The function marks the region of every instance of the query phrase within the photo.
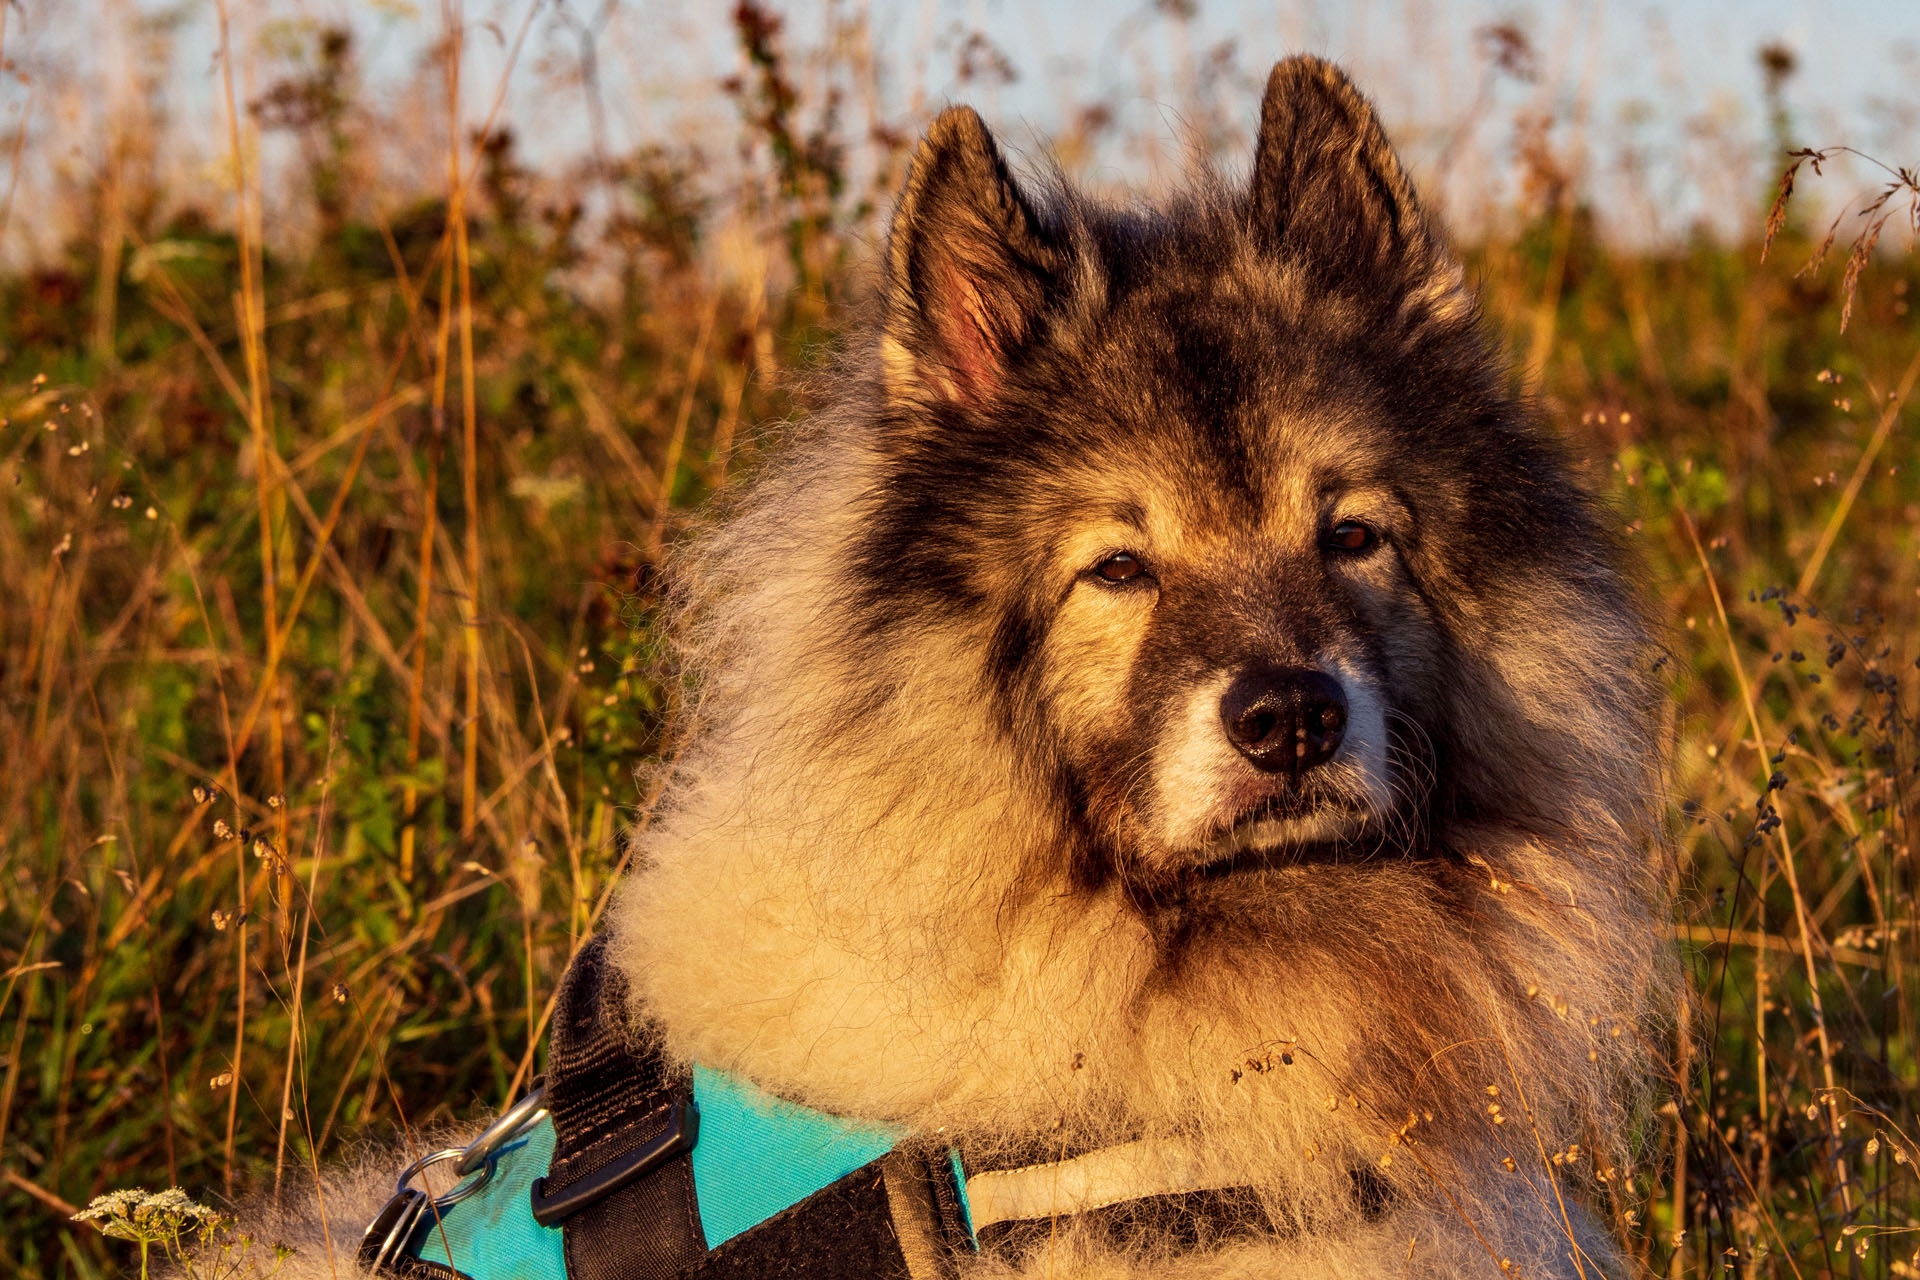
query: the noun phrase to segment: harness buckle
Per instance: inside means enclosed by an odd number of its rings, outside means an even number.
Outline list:
[[[654,1108],[641,1123],[646,1124],[658,1119],[662,1127],[654,1137],[549,1195],[547,1176],[534,1180],[531,1189],[532,1216],[541,1226],[550,1227],[653,1172],[694,1148],[698,1135],[698,1110],[690,1098],[673,1097]]]

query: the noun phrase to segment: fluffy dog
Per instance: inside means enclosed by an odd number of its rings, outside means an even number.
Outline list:
[[[1022,186],[973,111],[947,110],[922,142],[892,222],[879,320],[853,341],[842,391],[690,559],[689,659],[700,680],[696,730],[616,910],[615,943],[639,1005],[675,1055],[725,1067],[810,1105],[944,1133],[969,1150],[1079,1150],[1153,1134],[1256,1184],[1273,1235],[1199,1250],[1060,1227],[1040,1257],[991,1263],[1041,1274],[1445,1275],[1616,1271],[1571,1190],[1619,1157],[1660,969],[1657,935],[1662,702],[1652,639],[1607,521],[1510,382],[1465,281],[1362,95],[1328,62],[1296,57],[1273,68],[1249,184],[1196,190],[1163,208],[1109,207],[1059,185]]]
[[[892,222],[874,317],[850,336],[833,397],[681,560],[692,732],[614,911],[612,952],[669,1058],[724,1070],[807,1106],[938,1135],[974,1162],[1043,1161],[1147,1139],[1246,1196],[1242,1231],[1161,1218],[1122,1233],[1069,1211],[1033,1241],[970,1261],[971,1275],[1324,1277],[1621,1274],[1624,1266],[1580,1198],[1623,1154],[1666,973],[1658,941],[1663,702],[1652,635],[1606,517],[1521,398],[1439,229],[1420,203],[1368,103],[1331,63],[1294,57],[1272,70],[1250,181],[1207,179],[1162,207],[1107,205],[1054,181],[1019,182],[973,111],[948,109],[920,145]]]

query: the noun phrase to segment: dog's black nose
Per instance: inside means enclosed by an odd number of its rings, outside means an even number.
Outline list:
[[[1232,683],[1221,700],[1221,716],[1227,738],[1255,766],[1265,772],[1302,773],[1329,760],[1339,748],[1347,721],[1347,702],[1340,683],[1323,672],[1311,669],[1259,666],[1243,671]]]

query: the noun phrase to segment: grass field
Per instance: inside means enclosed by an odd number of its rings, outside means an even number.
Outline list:
[[[354,155],[351,45],[317,37],[298,70],[238,93],[223,59],[225,176],[185,191],[146,181],[135,149],[73,187],[66,249],[0,275],[0,1143],[0,1273],[44,1277],[116,1275],[133,1255],[67,1216],[105,1189],[178,1185],[206,1199],[274,1185],[295,1167],[339,1157],[358,1135],[497,1107],[536,1069],[547,998],[621,870],[621,831],[646,817],[648,771],[675,743],[658,620],[663,555],[705,497],[751,466],[765,426],[806,411],[788,376],[818,365],[838,309],[860,297],[875,218],[919,120],[859,132],[800,84],[766,15],[744,5],[736,19],[741,184],[719,198],[692,156],[660,147],[602,159],[562,182],[536,168],[506,129],[451,138],[418,190],[368,188]],[[1745,235],[1626,244],[1602,234],[1594,205],[1629,195],[1570,178],[1536,153],[1525,198],[1464,250],[1548,417],[1571,437],[1639,548],[1669,632],[1677,719],[1673,933],[1693,980],[1640,1159],[1597,1190],[1647,1270],[1675,1276],[1920,1276],[1920,746],[1913,689],[1920,680],[1920,266],[1902,236],[1914,191],[1860,162],[1850,171],[1892,186],[1882,243],[1854,253],[1858,216],[1817,256],[1826,223],[1801,216],[1809,165],[1763,259],[1771,190],[1755,189]],[[296,150],[298,236],[267,224],[254,160],[257,136]]]

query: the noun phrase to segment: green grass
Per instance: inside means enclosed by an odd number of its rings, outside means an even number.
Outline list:
[[[620,831],[645,813],[646,766],[672,751],[671,690],[661,686],[658,553],[708,494],[751,459],[761,425],[806,411],[791,390],[848,301],[898,149],[883,149],[873,190],[851,191],[834,137],[801,128],[776,46],[764,45],[739,91],[745,133],[766,142],[758,241],[743,251],[672,154],[642,151],[599,176],[610,221],[541,198],[504,135],[478,150],[456,235],[448,200],[344,201],[322,110],[308,202],[317,233],[302,248],[234,233],[221,214],[119,207],[105,184],[80,193],[87,236],[56,259],[0,278],[0,1215],[0,1271],[23,1276],[110,1275],[128,1256],[62,1211],[112,1187],[175,1185],[214,1195],[273,1185],[277,1169],[336,1156],[355,1135],[497,1107],[533,1067],[545,1000],[620,869]],[[1750,241],[1626,249],[1605,242],[1584,207],[1548,208],[1468,253],[1516,353],[1538,352],[1541,401],[1616,501],[1671,631],[1677,723],[1675,931],[1693,977],[1666,1110],[1649,1118],[1644,1158],[1607,1188],[1620,1230],[1649,1269],[1678,1275],[1920,1275],[1920,1050],[1915,683],[1920,680],[1920,408],[1887,408],[1920,365],[1920,263],[1884,254],[1866,263],[1843,334],[1844,263],[1796,275],[1814,246],[1790,223],[1761,262],[1759,204]],[[715,284],[772,271],[771,289]]]

